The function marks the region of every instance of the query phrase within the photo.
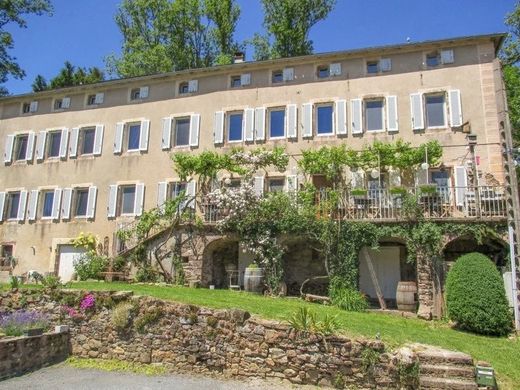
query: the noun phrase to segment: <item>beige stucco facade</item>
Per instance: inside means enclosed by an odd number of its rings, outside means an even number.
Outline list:
[[[35,132],[68,129],[69,139],[73,128],[104,126],[101,154],[71,157],[69,144],[64,158],[45,158],[40,161],[36,158],[37,138],[33,158],[28,161],[15,161],[15,157],[0,166],[0,192],[8,192],[96,186],[97,192],[94,218],[43,219],[37,215],[33,222],[28,218],[29,199],[25,218],[17,221],[8,221],[5,201],[3,219],[0,223],[0,244],[14,244],[14,255],[19,261],[15,274],[29,270],[54,271],[57,248],[82,232],[92,232],[101,238],[108,237],[111,245],[118,223],[133,220],[132,216],[109,218],[107,212],[109,205],[109,186],[140,183],[144,184],[144,210],[157,206],[159,182],[178,180],[172,167],[171,154],[179,152],[199,153],[205,150],[227,151],[231,146],[258,147],[284,146],[293,157],[285,174],[296,174],[296,160],[303,149],[343,143],[356,150],[376,140],[387,142],[402,139],[417,145],[436,138],[444,148],[443,162],[448,167],[465,166],[468,158],[466,134],[462,132],[462,126],[451,126],[449,91],[459,91],[463,123],[467,122],[479,141],[475,151],[479,162],[478,169],[493,176],[501,184],[504,179],[499,130],[500,68],[495,52],[503,36],[494,35],[353,51],[260,62],[248,62],[213,68],[106,82],[93,85],[5,98],[0,101],[0,150],[6,150],[7,136]],[[215,113],[219,111],[230,112],[262,107],[283,107],[297,105],[297,137],[270,140],[268,119],[265,140],[227,142],[227,125],[224,125],[224,143],[214,144]],[[339,136],[337,127],[332,135],[316,135],[313,120],[313,136],[304,137],[304,104],[334,103],[345,99],[347,134]],[[416,130],[412,128],[411,94],[441,93],[445,95],[445,127]],[[188,117],[199,113],[198,146],[163,148],[163,117]],[[367,100],[384,98],[384,129],[353,134],[353,99]],[[146,150],[114,153],[118,123],[140,123],[144,120],[149,121],[149,136]],[[452,50],[453,62],[431,67],[426,66],[426,54],[436,51]],[[388,131],[389,115],[386,105],[390,96],[396,97],[397,131]],[[367,74],[367,62],[391,58],[391,70]],[[318,78],[318,67],[338,63],[342,65],[340,75]],[[272,71],[293,68],[293,80],[272,83]],[[232,77],[250,73],[250,84],[231,88]],[[182,83],[197,79],[197,91],[183,94],[178,93]],[[148,87],[148,97],[131,101],[132,89]],[[70,108],[54,110],[55,99],[70,98]],[[87,105],[89,96],[104,93],[102,104]],[[22,113],[24,103],[38,102],[36,112]]]

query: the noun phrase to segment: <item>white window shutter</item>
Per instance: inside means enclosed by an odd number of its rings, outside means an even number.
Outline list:
[[[157,202],[157,207],[163,209],[164,209],[164,203],[165,203],[167,199],[167,195],[168,183],[166,182],[160,182],[158,183]]]
[[[38,108],[38,101],[32,101],[30,104],[30,112],[32,113],[37,112]]]
[[[256,140],[264,140],[265,138],[265,127],[266,108],[264,107],[257,107],[255,113],[255,136]]]
[[[246,108],[244,111],[244,129],[245,141],[250,141],[248,142],[254,141],[254,109],[250,108]]]
[[[67,155],[68,137],[68,128],[64,128],[66,129],[62,129],[61,133],[60,142],[60,150],[59,155],[60,153],[60,158],[64,159]]]
[[[71,101],[70,97],[65,97],[62,99],[61,108],[68,108],[70,107],[70,103]]]
[[[116,125],[114,144],[113,152],[116,154],[121,153],[122,149],[123,132],[124,128],[124,123],[120,122],[119,121]]]
[[[452,127],[460,127],[463,123],[462,110],[461,103],[460,90],[449,90],[449,97],[450,119],[450,123]]]
[[[224,112],[222,111],[217,111],[216,113],[215,111],[214,126],[214,143],[217,144],[221,144],[223,143],[224,123]]]
[[[96,93],[95,96],[94,104],[102,104],[104,101],[104,93]]]
[[[107,216],[109,218],[114,218],[116,215],[116,206],[117,198],[118,186],[116,185],[110,185],[109,188],[109,195],[108,199]]]
[[[288,104],[286,110],[286,130],[287,138],[292,139],[296,139],[297,137],[297,112],[298,114],[297,105],[295,104]],[[311,116],[312,114],[312,108],[311,110]]]
[[[96,125],[95,131],[94,144],[93,153],[96,157],[102,154],[102,149],[104,133],[104,125],[100,124],[102,125]]]
[[[313,117],[312,119],[313,109],[313,104],[311,103],[306,103],[302,105],[302,117],[303,115],[302,125],[303,129],[302,134],[303,137],[312,137],[313,134],[312,129]]]
[[[250,85],[251,83],[251,74],[249,73],[245,73],[240,76],[242,86],[246,85]]]
[[[454,53],[452,49],[444,49],[446,50],[441,50],[440,56],[441,58],[441,63],[444,64],[449,64],[454,63]]]
[[[70,215],[72,199],[72,188],[64,188],[62,194],[61,219],[66,220],[70,219]]]
[[[2,221],[4,216],[4,208],[6,196],[6,192],[0,192],[0,221]]]
[[[26,157],[26,161],[32,161],[33,159],[34,152],[35,146],[36,137],[35,132],[31,131],[28,134],[28,140]]]
[[[335,101],[335,108],[334,112],[335,118],[335,128],[338,135],[347,135],[347,115],[346,106],[347,104],[345,99]]]
[[[294,68],[284,68],[282,72],[283,81],[292,81],[294,78]]]
[[[19,205],[17,219],[19,221],[24,221],[25,219],[27,202],[27,198],[28,192],[24,190],[23,190],[21,191],[20,192]]]
[[[96,205],[97,197],[97,187],[95,186],[90,186],[88,190],[88,191],[87,212],[86,217],[92,219],[94,218],[95,214]]]
[[[397,96],[389,96],[386,98],[387,118],[387,128],[388,132],[399,132],[398,121]]]
[[[200,114],[192,114],[190,117],[190,123],[189,134],[190,146],[195,147],[199,145],[200,123],[201,118]]]
[[[381,72],[386,72],[391,71],[392,67],[392,63],[390,58],[383,58],[380,61]]]
[[[78,143],[79,139],[79,127],[74,127],[76,128],[72,128],[70,136],[69,149],[69,158],[73,158],[77,156]]]
[[[412,130],[419,130],[424,129],[423,99],[421,93],[414,93],[410,95],[411,110],[412,126]]]
[[[188,83],[188,91],[189,93],[193,93],[198,91],[198,80],[190,80]]]
[[[456,206],[464,206],[465,197],[467,190],[467,174],[465,166],[455,166],[454,169],[455,196]]]
[[[55,219],[59,219],[61,203],[61,199],[62,191],[60,188],[58,188],[54,190],[53,202],[52,209],[52,219],[57,220]]]
[[[264,192],[264,176],[258,176],[254,177],[254,191],[256,196],[258,197],[262,197]]]
[[[188,199],[187,207],[194,209],[195,207],[196,187],[196,182],[195,180],[191,180],[187,183],[186,190],[186,196]]]
[[[331,63],[329,67],[329,72],[330,76],[340,76],[342,72],[342,68],[341,63]]]
[[[148,147],[149,132],[150,126],[150,121],[148,120],[145,120],[141,121],[140,131],[140,135],[139,150],[143,151],[147,151]]]
[[[7,135],[6,138],[5,148],[4,155],[4,163],[9,164],[7,163],[11,163],[14,145],[15,136],[13,135]]]
[[[135,200],[134,209],[134,214],[137,216],[141,216],[143,212],[144,206],[144,194],[145,188],[144,184],[140,183],[139,182],[136,186]]]
[[[40,161],[44,159],[45,152],[46,138],[46,131],[40,131],[38,135],[37,141],[36,154],[36,159]]]
[[[29,197],[28,210],[28,220],[33,222],[36,218],[38,201],[39,195],[39,191],[37,190],[31,190]]]
[[[171,145],[171,138],[172,122],[172,118],[170,117],[166,117],[162,119],[162,135],[161,148],[164,150],[170,149]]]
[[[149,88],[148,86],[144,86],[139,89],[139,97],[140,99],[144,99],[148,98],[149,94]]]
[[[286,178],[286,191],[289,193],[293,193],[297,191],[298,189],[298,176],[296,175],[288,175]]]
[[[352,126],[351,131],[352,134],[359,134],[363,133],[362,107],[362,100],[360,99],[352,99],[351,102],[351,119],[352,117],[351,126]]]

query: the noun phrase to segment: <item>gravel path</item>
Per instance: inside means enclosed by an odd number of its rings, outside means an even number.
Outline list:
[[[0,382],[0,390],[28,390],[32,389],[37,390],[113,390],[117,389],[132,390],[142,390],[163,389],[182,390],[186,389],[193,390],[263,390],[312,389],[308,386],[301,386],[285,385],[271,381],[255,380],[242,381],[218,379],[199,376],[190,376],[178,374],[170,374],[162,376],[149,376],[123,372],[111,372],[89,369],[79,369],[62,364],[17,377]]]

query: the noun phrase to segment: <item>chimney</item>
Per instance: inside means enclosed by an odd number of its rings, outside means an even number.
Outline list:
[[[233,63],[243,63],[245,59],[245,55],[244,52],[235,52],[234,54],[234,58]]]

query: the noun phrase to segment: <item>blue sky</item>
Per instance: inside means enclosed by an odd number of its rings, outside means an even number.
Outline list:
[[[418,41],[505,31],[504,19],[506,14],[513,10],[516,0],[337,0],[336,7],[326,20],[319,23],[311,31],[315,52],[324,52],[390,44],[405,43],[408,36],[413,41]],[[48,79],[54,76],[68,59],[75,65],[104,67],[104,56],[120,52],[121,36],[114,22],[114,16],[121,0],[53,0],[54,12],[52,16],[28,16],[28,29],[20,29],[13,26],[9,28],[15,40],[15,48],[11,52],[28,75],[22,80],[10,79],[5,85],[12,94],[30,92],[31,84],[37,74],[42,74]],[[262,31],[262,10],[259,0],[237,0],[243,12],[237,28],[236,39],[241,41],[250,37],[257,31]],[[251,53],[246,53],[247,58],[251,58]]]

